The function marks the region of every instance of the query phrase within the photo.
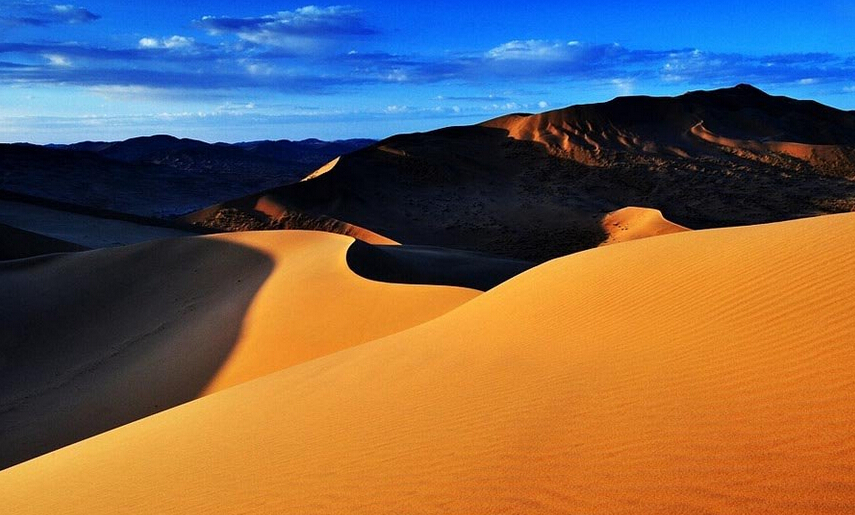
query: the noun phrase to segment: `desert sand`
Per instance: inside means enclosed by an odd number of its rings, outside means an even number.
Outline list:
[[[855,348],[855,274],[855,213],[749,227],[684,232],[602,247],[544,263],[442,315],[405,331],[336,352],[215,393],[0,472],[0,511],[11,513],[371,513],[851,513],[855,508]],[[296,308],[325,314],[323,287],[332,285],[303,234],[294,245],[306,245],[306,257],[289,262],[288,273],[270,274],[261,263],[252,287],[264,283],[242,320],[242,338],[269,337],[268,351],[291,338],[313,338],[313,331],[294,330],[269,320],[275,314],[293,323]],[[209,391],[246,379],[261,365],[238,346],[227,363],[203,388]],[[329,334],[369,337],[376,320],[346,312],[327,317],[321,328]],[[360,284],[359,293],[335,293],[388,314],[418,295],[413,287],[381,286],[406,293],[380,308],[384,294],[367,295],[368,284],[344,274]],[[226,242],[263,253],[262,263],[277,255],[257,234],[234,238],[196,239],[195,245]],[[429,287],[421,291],[436,315],[472,294]],[[303,292],[305,307],[289,303],[289,274],[320,281],[317,292]],[[347,239],[322,239],[326,251],[344,252]],[[198,323],[215,335],[217,315]],[[51,284],[46,270],[32,284]],[[222,279],[222,272],[206,272],[209,280]]]
[[[215,391],[329,353],[405,329],[439,315],[479,294],[477,290],[455,287],[388,284],[366,279],[352,272],[347,262],[358,264],[364,253],[347,252],[354,239],[322,232],[281,231],[160,240],[131,246],[0,263],[0,306],[0,342],[3,358],[0,379],[0,432],[3,436],[1,468]]]
[[[601,224],[608,237],[601,245],[624,242],[654,236],[686,231],[690,229],[665,219],[661,211],[655,209],[631,206],[607,214],[601,219]]]

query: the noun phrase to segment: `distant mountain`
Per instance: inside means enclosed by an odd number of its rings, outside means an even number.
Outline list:
[[[376,140],[364,139],[353,139],[334,141],[323,141],[316,139],[308,139],[299,141],[282,140],[272,141],[268,140],[238,143],[234,146],[242,148],[255,155],[278,160],[291,161],[306,164],[312,164],[317,167],[318,156],[322,155],[329,156],[328,160],[341,155],[346,154],[373,144]]]
[[[160,156],[167,153],[192,149],[203,149],[214,146],[201,141],[184,138],[180,139],[169,135],[155,135],[151,136],[138,137],[116,142],[84,142],[68,145],[67,148],[72,150],[93,151],[105,157],[127,162],[144,161],[155,161]]]
[[[155,135],[114,142],[99,142],[89,141],[66,145],[49,145],[42,147],[28,144],[0,145],[0,189],[55,200],[147,216],[170,216],[198,209],[214,202],[297,181],[324,163],[337,156],[370,145],[372,140],[351,140],[324,142],[318,140],[292,141],[284,140],[231,144],[221,143],[211,144],[197,140],[176,138],[168,135]]]
[[[815,102],[772,96],[750,85],[743,84],[729,89],[691,92],[675,98],[661,97],[624,97],[602,104],[575,106],[538,115],[510,115],[487,122],[482,126],[507,130],[510,138],[541,143],[553,154],[596,166],[612,166],[634,157],[715,158],[734,157],[789,169],[805,169],[809,166],[816,173],[845,176],[855,174],[855,117],[852,112],[841,111]]]
[[[747,84],[731,88],[692,92],[676,97],[622,97],[605,103],[575,106],[535,115],[515,113],[476,125],[392,137],[340,158],[306,180],[211,207],[184,218],[188,221],[223,230],[235,229],[230,221],[252,219],[252,228],[289,227],[313,217],[331,218],[401,242],[490,252],[517,258],[540,261],[598,245],[610,237],[601,224],[605,213],[630,205],[659,208],[668,219],[694,229],[760,223],[855,209],[855,112],[845,112],[813,102],[769,95]]]

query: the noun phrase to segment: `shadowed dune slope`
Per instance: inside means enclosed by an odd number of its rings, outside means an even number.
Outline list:
[[[348,269],[347,251],[354,239],[320,232],[279,231],[163,240],[126,247],[0,263],[0,352],[0,436],[0,467],[10,465],[198,397],[337,350],[406,329],[445,312],[479,294],[473,290],[450,287],[385,284],[364,279]]]
[[[498,257],[487,254],[434,247],[397,245],[372,245],[356,240],[348,250],[347,258],[349,267],[361,276],[379,281],[396,283],[453,285],[485,291],[533,267],[534,263],[525,261]]]
[[[855,215],[845,214],[762,226],[683,233],[613,245],[555,260],[528,271],[435,320],[394,335],[280,371],[0,472],[0,504],[9,513],[221,512],[356,513],[851,513],[855,508],[855,319]]]
[[[85,208],[78,208],[65,204],[29,197],[7,200],[3,197],[10,196],[0,191],[0,223],[25,231],[68,243],[77,246],[77,251],[81,248],[98,248],[119,246],[140,243],[151,240],[189,236],[200,234],[200,228],[182,227],[156,220]],[[35,251],[41,248],[33,241]],[[70,246],[67,251],[73,250]]]
[[[2,224],[0,224],[0,260],[18,259],[53,253],[87,250],[87,247],[73,243]]]

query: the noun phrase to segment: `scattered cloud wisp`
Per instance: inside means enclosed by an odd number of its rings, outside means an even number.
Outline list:
[[[356,36],[369,36],[377,33],[365,22],[361,11],[343,6],[334,6],[322,8],[313,6],[307,6],[291,11],[280,11],[276,13],[252,18],[242,18],[205,16],[194,22],[195,26],[205,30],[211,35],[235,35],[241,40],[261,46],[297,48],[305,47],[323,40],[331,40],[343,37]]]
[[[76,24],[92,22],[98,20],[101,16],[83,8],[67,4],[56,4],[52,5],[37,3],[17,3],[3,8],[5,14],[0,17],[0,24],[10,26],[23,26],[42,27],[57,24]]]

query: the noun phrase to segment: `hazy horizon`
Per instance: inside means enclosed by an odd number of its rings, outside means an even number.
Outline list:
[[[297,142],[314,139],[329,142],[344,140],[361,139],[380,140],[393,135],[403,133],[424,132],[450,126],[448,124],[434,127],[418,127],[410,131],[404,130],[393,133],[376,136],[360,136],[360,135],[324,138],[311,135],[288,137],[269,137],[247,138],[228,140],[215,139],[165,132],[133,133],[123,137],[109,138],[105,139],[97,138],[73,139],[65,141],[32,141],[28,140],[0,141],[0,143],[26,143],[40,145],[62,145],[86,142],[100,142],[123,141],[136,138],[162,136],[169,136],[181,139],[190,139],[212,144],[222,143],[231,145],[255,141],[271,141],[288,140]],[[475,124],[488,120],[483,118],[470,121],[456,123],[452,125],[464,125]],[[569,104],[565,106],[554,107],[554,109],[560,109],[577,104]],[[604,102],[618,97],[613,97],[602,102]],[[641,92],[635,95],[643,95]],[[690,92],[686,91],[680,94]],[[334,130],[331,134],[335,134]]]

